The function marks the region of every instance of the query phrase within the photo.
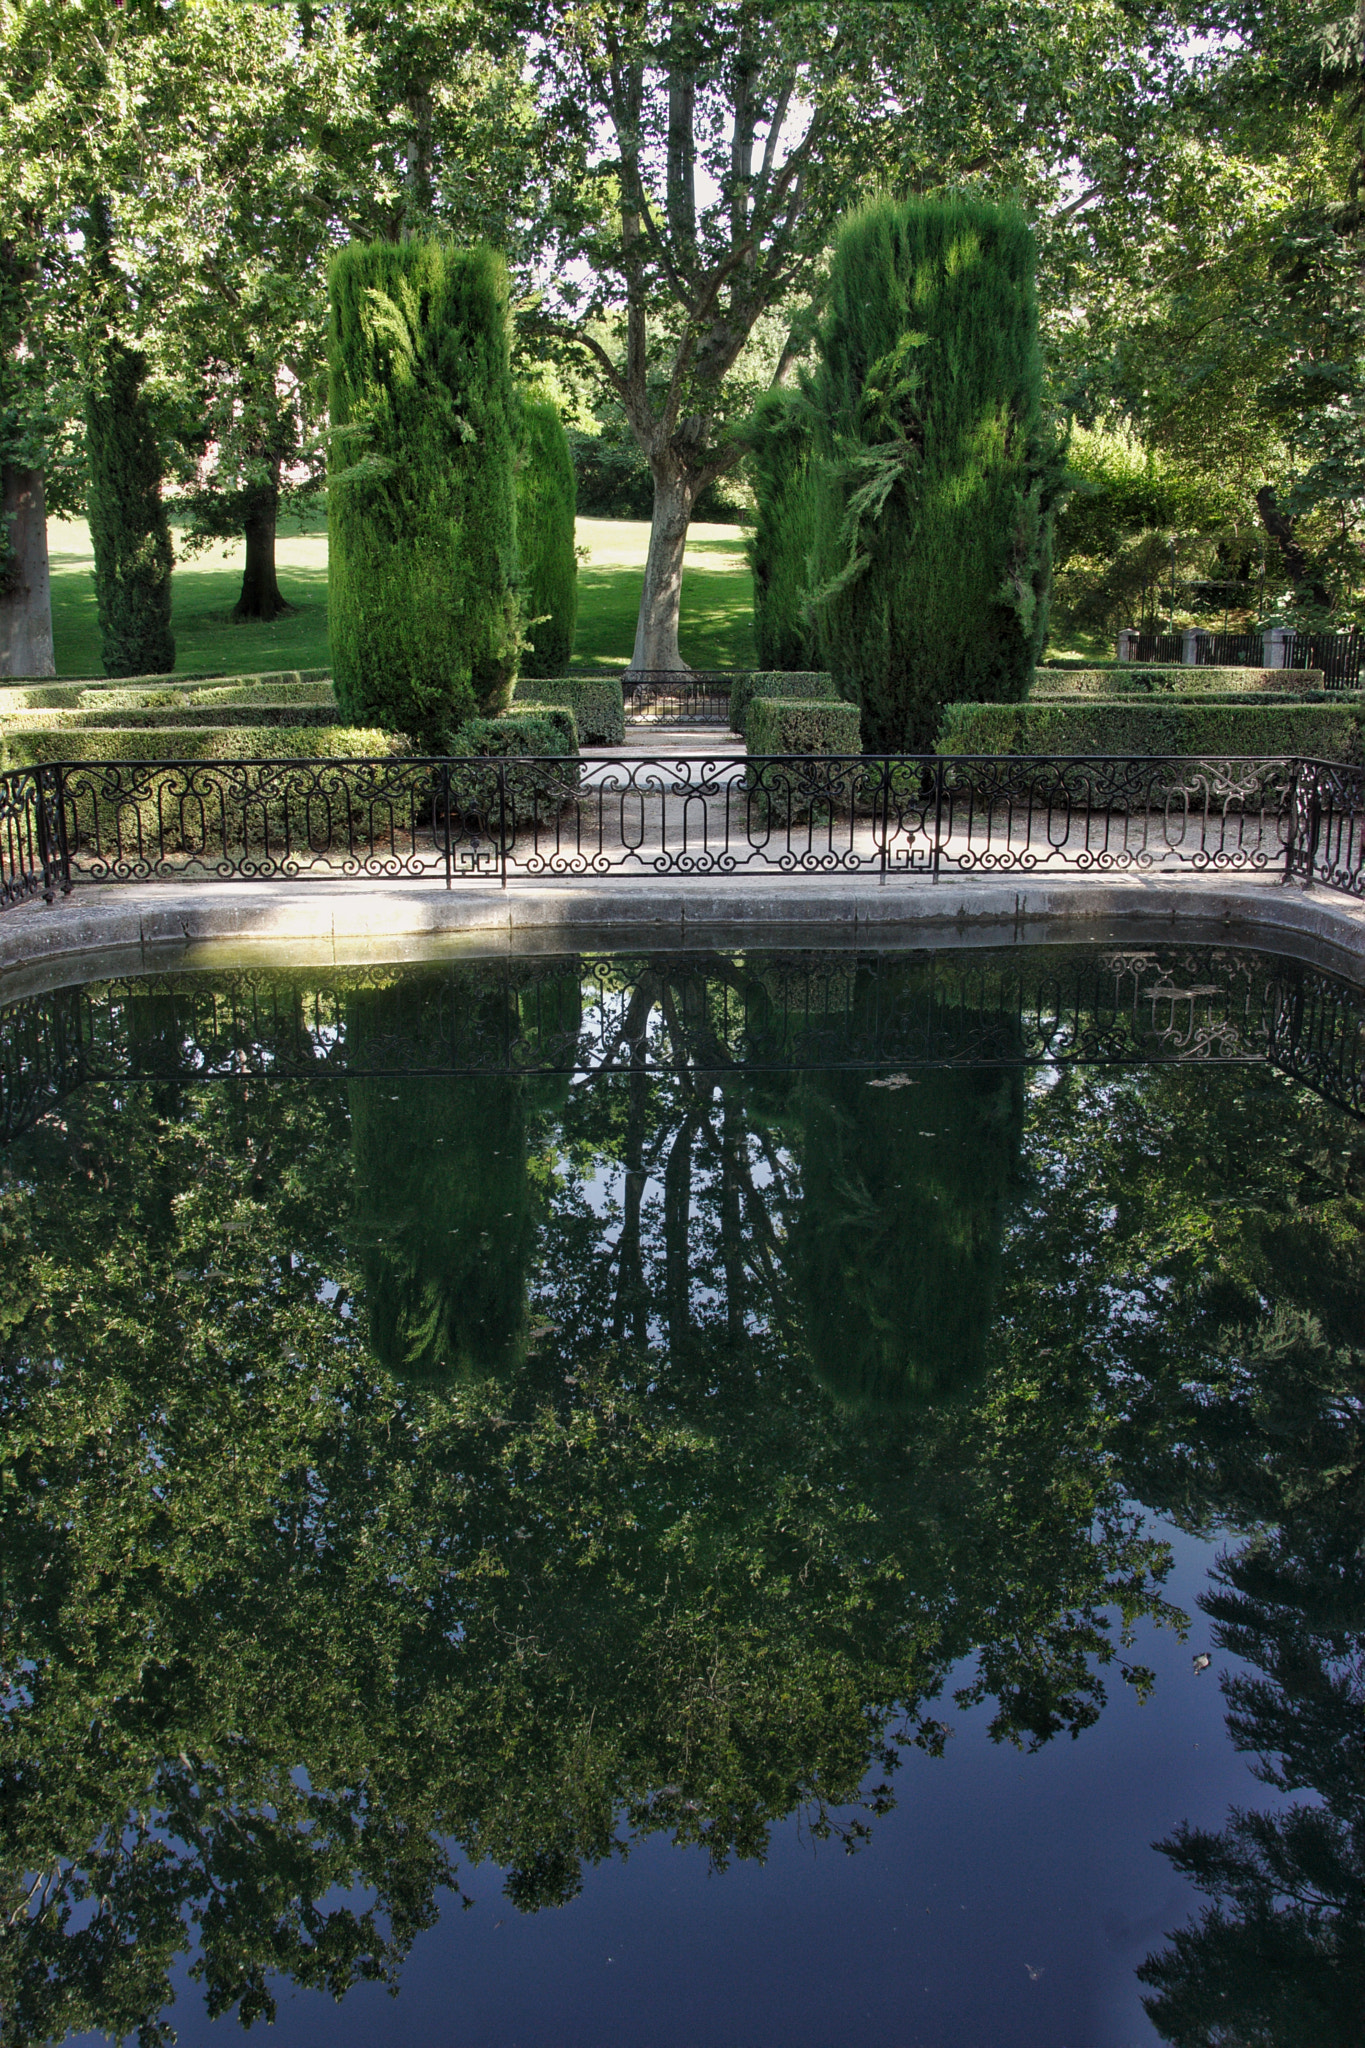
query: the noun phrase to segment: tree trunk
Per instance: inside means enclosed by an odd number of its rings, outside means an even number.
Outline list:
[[[0,508],[14,553],[0,575],[0,676],[51,676],[55,674],[43,471],[4,465]]]
[[[277,483],[262,486],[248,497],[244,527],[246,558],[242,586],[232,617],[235,622],[250,620],[268,622],[292,611],[293,607],[284,600],[277,581],[275,553],[278,506],[278,487]]]
[[[630,673],[683,670],[678,642],[679,615],[684,552],[693,507],[698,493],[698,480],[673,460],[654,467],[654,501],[651,531]]]
[[[1267,485],[1258,490],[1255,501],[1266,532],[1275,542],[1287,571],[1297,590],[1306,585],[1314,604],[1325,610],[1330,608],[1330,599],[1321,578],[1315,574],[1296,533],[1294,520],[1277,507],[1273,488]]]

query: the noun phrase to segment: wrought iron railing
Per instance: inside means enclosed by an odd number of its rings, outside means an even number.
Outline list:
[[[416,758],[274,761],[64,763],[10,773],[0,781],[0,904],[92,883],[361,879],[504,884],[513,879],[859,877],[1212,872],[1275,873],[1365,895],[1365,769],[1287,758],[751,756],[722,750],[708,756],[652,754],[550,759]]]
[[[628,672],[623,679],[624,712],[629,721],[657,725],[728,724],[733,671],[639,670]]]
[[[0,776],[0,910],[42,893],[51,901],[59,887],[69,886],[59,796],[60,770],[42,767],[11,771]]]
[[[1194,1063],[1277,1066],[1357,1116],[1365,1115],[1365,990],[1302,962],[1220,945],[1135,944],[974,951],[939,960],[897,952],[612,955],[542,954],[473,963],[429,963],[398,979],[353,968],[181,970],[107,979],[26,995],[0,1007],[0,1139],[16,1135],[84,1086],[152,1081],[196,1084],[221,1078],[328,1082],[418,1074],[603,1076],[629,1073],[879,1071],[978,1065],[1017,1067]]]
[[[1339,763],[1304,761],[1299,763],[1293,784],[1291,814],[1286,833],[1286,877],[1323,885],[1358,896],[1365,896],[1365,769]]]

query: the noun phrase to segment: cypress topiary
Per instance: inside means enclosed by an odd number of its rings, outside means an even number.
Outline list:
[[[132,676],[173,670],[176,650],[171,625],[173,552],[166,512],[161,497],[161,462],[157,434],[145,392],[146,362],[141,355],[116,341],[102,349],[87,393],[86,424],[89,487],[88,508],[104,669],[110,676]]]
[[[818,366],[808,384],[814,412],[816,501],[811,604],[819,662],[862,707],[864,744],[871,751],[930,750],[943,702],[975,700],[1016,701],[1028,687],[1046,630],[1053,509],[1065,474],[1060,452],[1043,418],[1032,234],[1018,210],[967,198],[873,202],[850,219],[836,243]]]
[[[520,435],[519,401],[509,370],[507,276],[502,258],[487,248],[459,250],[437,241],[415,239],[397,243],[352,244],[334,256],[330,271],[329,385],[334,449],[329,481],[329,618],[334,680],[347,719],[405,732],[423,747],[442,751],[465,718],[505,707],[515,678],[518,636],[515,456]]]
[[[765,393],[756,406],[749,435],[757,514],[747,547],[754,580],[754,621],[759,670],[809,670],[813,635],[806,608],[809,561],[814,543],[810,408],[800,393],[779,389]]]
[[[577,563],[575,551],[576,482],[570,446],[555,402],[549,398],[533,394],[523,402],[524,440],[517,489],[517,531],[522,573],[522,601],[527,634],[521,657],[521,674],[530,677],[562,676],[572,656],[577,608]]]

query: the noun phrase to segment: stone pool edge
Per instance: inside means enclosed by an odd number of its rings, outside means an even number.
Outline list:
[[[89,954],[136,951],[151,963],[175,951],[222,943],[297,947],[311,960],[345,962],[352,947],[441,938],[540,943],[577,932],[669,943],[764,937],[781,944],[784,932],[905,940],[987,928],[1014,942],[1060,928],[1139,922],[1150,927],[1214,926],[1273,947],[1276,934],[1325,945],[1365,973],[1365,901],[1263,877],[1080,877],[1072,875],[993,881],[981,879],[850,884],[837,878],[785,879],[777,883],[580,881],[439,890],[426,883],[211,883],[92,887],[51,905],[27,902],[0,913],[0,973]]]

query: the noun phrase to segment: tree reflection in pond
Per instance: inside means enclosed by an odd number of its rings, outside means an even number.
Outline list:
[[[658,1831],[724,1864],[762,1854],[773,1826],[793,1811],[854,1847],[889,1800],[899,1751],[943,1744],[947,1674],[970,1655],[962,1697],[991,1700],[993,1734],[1032,1746],[1097,1719],[1107,1664],[1143,1684],[1124,1643],[1138,1617],[1160,1613],[1164,1554],[1126,1504],[1126,1489],[1167,1504],[1191,1478],[1170,1447],[1189,1438],[1179,1376],[1275,1278],[1248,1165],[1236,1210],[1213,1210],[1200,1164],[1233,1157],[1251,1098],[1266,1138],[1271,1206],[1291,1179],[1306,1112],[1285,1083],[1248,1078],[1181,1127],[1193,1095],[1183,1075],[1035,1081],[971,1067],[887,1090],[883,1075],[748,1073],[695,982],[652,963],[630,985],[623,1071],[598,1080],[414,1077],[313,1087],[251,1081],[87,1091],[4,1155],[3,1337],[5,1710],[0,1735],[8,1929],[0,1959],[5,2040],[50,2040],[84,2027],[165,2036],[170,1968],[187,1949],[211,2010],[268,2015],[276,1978],[331,1989],[389,1976],[466,1868],[493,1859],[526,1910],[572,1898],[584,1867]],[[668,1074],[644,1073],[629,1051],[660,1028],[676,1052]],[[385,991],[369,987],[353,1016],[359,1035],[393,1029]],[[1169,1326],[1137,1312],[1142,1292],[1180,1305]]]

